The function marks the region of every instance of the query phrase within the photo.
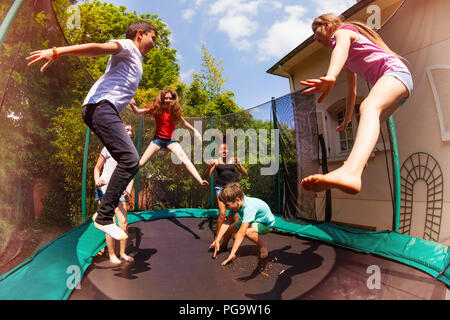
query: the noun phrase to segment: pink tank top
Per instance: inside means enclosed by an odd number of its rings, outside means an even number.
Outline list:
[[[363,78],[367,82],[373,85],[380,78],[388,71],[403,72],[410,73],[405,64],[397,57],[387,52],[383,49],[375,44],[358,32],[356,28],[350,25],[346,25],[339,28],[355,31],[358,35],[357,39],[352,42],[350,46],[347,60],[345,65],[350,71],[354,72]],[[332,49],[336,44],[334,34],[331,39]]]

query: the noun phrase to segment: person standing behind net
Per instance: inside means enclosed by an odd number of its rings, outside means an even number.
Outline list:
[[[142,167],[149,161],[152,156],[162,148],[166,149],[175,154],[182,162],[191,174],[200,185],[205,186],[210,184],[201,177],[195,167],[185,153],[181,146],[177,141],[172,139],[172,135],[175,129],[176,124],[180,123],[187,128],[192,131],[197,138],[202,142],[202,137],[199,132],[188,123],[182,116],[182,110],[178,100],[178,96],[175,90],[169,89],[163,89],[157,96],[154,102],[150,103],[142,109],[138,109],[134,100],[130,104],[134,113],[141,115],[150,115],[155,118],[156,126],[155,136],[145,151],[140,160],[140,167]]]
[[[46,62],[40,70],[42,72],[62,55],[95,57],[106,55],[110,55],[104,75],[97,80],[90,90],[83,103],[82,110],[82,116],[85,123],[97,136],[118,163],[111,177],[107,190],[99,208],[93,216],[94,226],[118,241],[128,238],[126,233],[113,223],[114,212],[119,203],[119,199],[125,189],[139,169],[139,156],[133,142],[126,132],[119,114],[131,101],[136,91],[143,72],[142,64],[144,55],[152,49],[157,35],[157,31],[152,24],[146,21],[138,21],[131,24],[126,31],[126,39],[112,40],[106,43],[90,43],[49,49],[32,52],[26,59],[31,61],[28,67],[40,61]]]
[[[361,174],[377,141],[380,129],[380,122],[385,122],[401,104],[411,95],[413,84],[411,73],[397,54],[392,51],[383,41],[379,35],[364,24],[359,22],[345,22],[333,14],[325,14],[316,18],[312,24],[315,40],[324,46],[333,48],[329,67],[326,75],[318,79],[310,79],[299,83],[309,87],[302,94],[322,93],[318,101],[320,103],[332,90],[339,74],[344,67],[347,77],[347,88],[346,109],[343,123],[337,127],[336,131],[345,131],[352,118],[356,97],[357,74],[373,86],[368,95],[360,105],[360,119],[356,138],[350,154],[347,159],[341,167],[325,175],[317,174],[305,178],[300,182],[305,189],[317,192],[332,188],[337,188],[349,194],[357,194],[361,189]]]
[[[238,221],[238,215],[232,211],[231,209],[227,216],[227,210],[224,203],[219,198],[219,194],[225,185],[235,182],[235,172],[236,168],[242,175],[248,175],[247,171],[241,164],[239,158],[229,156],[229,151],[225,140],[219,147],[219,153],[221,157],[217,159],[212,159],[208,160],[208,167],[205,172],[205,176],[207,180],[216,170],[216,178],[215,191],[218,205],[219,213],[217,221],[217,230],[215,239],[209,248],[214,249],[213,258],[216,258],[219,251],[227,250],[225,248],[220,248],[220,244],[218,240],[218,235],[222,225],[225,220],[228,225]]]
[[[95,195],[95,200],[97,200],[100,207],[100,205],[105,193],[112,174],[117,166],[117,162],[111,156],[106,147],[103,147],[100,154],[94,169]],[[119,200],[119,204],[115,211],[115,216],[118,222],[118,226],[126,233],[128,234],[127,213],[127,209],[126,202],[130,195],[133,184],[130,183]],[[113,238],[106,234],[106,243],[110,262],[116,264],[122,263],[115,253],[115,241]],[[119,256],[127,262],[131,262],[135,260],[126,254],[127,239],[120,240],[119,247]],[[127,132],[131,137],[132,133],[132,126],[128,123],[124,121],[123,123]]]

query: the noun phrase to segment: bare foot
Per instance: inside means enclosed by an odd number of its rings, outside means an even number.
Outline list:
[[[135,259],[125,254],[122,254],[119,256],[127,262],[133,262],[134,260]]]
[[[262,259],[266,259],[268,256],[268,251],[267,247],[264,247],[260,248],[260,258]]]
[[[302,186],[307,190],[316,192],[320,192],[329,189],[333,188],[337,188],[346,193],[351,194],[355,194],[359,192],[361,188],[361,178],[357,176],[348,173],[341,167],[325,175],[319,174],[312,175],[303,179],[301,182]]]
[[[116,257],[118,256],[114,255],[111,255],[109,259],[111,263],[116,264],[120,264],[121,262],[121,260]]]

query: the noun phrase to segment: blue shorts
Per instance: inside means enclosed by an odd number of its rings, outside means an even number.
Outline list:
[[[401,105],[406,101],[406,99],[410,97],[413,89],[413,82],[411,74],[406,72],[396,71],[388,71],[383,74],[385,75],[389,75],[394,77],[400,81],[404,84],[408,91],[408,97],[401,100],[398,104]]]
[[[159,146],[161,148],[167,149],[167,148],[170,144],[178,142],[176,140],[170,139],[161,138],[155,135],[152,141],[152,142]]]
[[[101,188],[96,187],[95,190],[95,199],[96,201],[100,200],[104,198],[104,194],[101,189]],[[126,200],[124,196],[122,194],[119,200],[119,202],[126,202]]]
[[[215,188],[216,198],[220,197],[219,196],[220,191],[223,189],[223,186],[216,186]]]

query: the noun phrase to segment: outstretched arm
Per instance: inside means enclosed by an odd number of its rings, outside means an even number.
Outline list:
[[[104,185],[106,185],[106,183],[104,180],[100,179],[100,173],[104,165],[105,161],[105,160],[104,156],[100,154],[96,164],[94,168],[94,182],[96,187],[100,187]]]
[[[213,159],[209,159],[211,160],[208,160],[208,166],[204,173],[205,178],[208,179],[209,179],[211,175],[214,171],[217,166],[217,160]]]
[[[199,141],[202,142],[202,137],[200,133],[193,127],[182,117],[180,119],[180,123],[188,129],[192,131]]]
[[[330,63],[327,73],[326,77],[332,77],[336,80],[343,68],[348,57],[348,54],[351,42],[351,31],[343,29],[339,29],[334,34],[336,41],[336,45],[332,52]]]
[[[133,112],[134,113],[140,115],[142,115],[148,113],[148,109],[144,108],[145,109],[141,109],[137,108],[137,105],[134,99],[132,99],[129,104],[130,105]]]
[[[217,230],[218,230],[215,238],[213,242],[209,247],[214,249],[214,252],[212,256],[215,259],[220,248],[220,242],[230,227],[231,225],[227,223],[224,222],[226,217],[226,209],[225,212],[221,214],[219,214],[217,226]]]
[[[241,226],[238,232],[236,233],[235,238],[232,249],[229,256],[222,264],[224,266],[229,262],[231,262],[235,260],[237,251],[244,239],[248,228],[250,224],[251,223],[246,223],[242,222]]]
[[[332,90],[335,84],[336,80],[343,68],[348,57],[348,53],[350,46],[352,33],[350,33],[354,31],[339,29],[334,34],[336,41],[336,45],[332,53],[329,67],[326,76],[322,77],[318,79],[309,79],[305,81],[300,81],[300,84],[310,87],[310,88],[303,91],[303,94],[309,94],[317,92],[321,92],[323,94],[319,97],[318,102],[320,103],[327,97]]]
[[[346,107],[345,114],[343,122],[337,127],[336,131],[345,131],[348,125],[351,121],[353,113],[356,100],[356,89],[357,91],[356,83],[357,75],[353,72],[345,68],[347,76],[347,86]]]
[[[94,57],[106,55],[111,54],[115,54],[121,51],[122,49],[121,45],[117,41],[112,41],[107,43],[90,43],[56,48],[52,49],[40,50],[29,53],[31,54],[25,59],[29,61],[28,66],[32,65],[43,60],[46,62],[40,70],[42,72],[60,56],[79,56]]]
[[[234,163],[239,172],[244,175],[247,176],[248,174],[247,170],[241,165],[239,158],[234,157],[236,158],[234,158]]]

